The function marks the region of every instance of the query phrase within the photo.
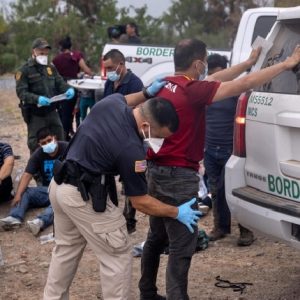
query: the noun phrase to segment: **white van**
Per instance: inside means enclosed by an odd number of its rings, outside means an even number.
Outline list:
[[[250,93],[242,95],[239,100],[235,122],[234,151],[226,166],[226,173],[225,177],[227,201],[233,216],[244,226],[288,243],[300,249],[300,66],[292,71],[285,71],[268,83],[255,89]],[[267,37],[267,41],[272,46],[263,57],[259,59],[262,65],[255,67],[260,69],[280,62],[290,56],[296,45],[300,43],[300,6],[279,10],[277,20]]]

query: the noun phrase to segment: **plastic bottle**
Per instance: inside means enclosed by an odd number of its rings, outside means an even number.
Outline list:
[[[39,237],[40,242],[42,245],[47,243],[55,241],[54,240],[54,236],[53,232],[50,233],[46,235],[43,235]]]

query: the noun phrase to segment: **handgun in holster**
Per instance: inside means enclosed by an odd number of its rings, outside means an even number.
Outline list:
[[[101,175],[95,178],[94,177],[93,183],[90,184],[89,188],[89,192],[91,196],[92,200],[93,209],[97,212],[104,212],[106,208],[108,192],[107,189],[106,181],[106,177],[103,173]]]

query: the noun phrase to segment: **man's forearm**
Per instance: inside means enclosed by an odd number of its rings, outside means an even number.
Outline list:
[[[149,195],[145,195],[141,196],[129,197],[132,203],[133,207],[142,212],[146,214],[161,217],[167,217],[176,218],[178,214],[178,208],[174,206],[168,205],[154,198]]]
[[[223,82],[230,81],[234,79],[244,72],[251,68],[253,64],[251,61],[248,60],[246,61],[231,67],[215,73],[207,77],[209,78],[206,78],[210,81],[219,81]]]
[[[144,102],[145,102],[146,99],[143,93],[144,92],[136,92],[138,93],[133,93],[125,96],[125,100],[126,99],[128,105],[134,107]]]
[[[13,169],[14,163],[14,157],[12,156],[8,156],[4,161],[4,163],[2,167],[1,166],[0,175],[0,181],[2,181],[6,178],[11,175]]]
[[[32,178],[32,175],[28,173],[24,173],[22,176],[18,186],[17,189],[15,197],[20,197],[20,199],[22,195],[28,186]]]

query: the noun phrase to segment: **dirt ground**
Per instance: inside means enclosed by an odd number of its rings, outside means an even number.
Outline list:
[[[300,299],[300,251],[291,248],[279,242],[272,241],[259,235],[252,246],[241,248],[236,246],[236,239],[238,235],[237,223],[233,220],[232,234],[222,240],[209,244],[208,248],[195,254],[193,258],[189,276],[189,291],[190,299],[221,299],[240,300],[265,299],[280,300]],[[41,299],[51,257],[51,252],[54,242],[41,245],[39,239],[34,236],[24,226],[14,231],[0,231],[0,245],[5,265],[0,266],[0,300],[35,299]],[[26,129],[17,106],[18,102],[14,89],[0,87],[0,140],[11,144],[15,154],[22,157],[15,162],[15,170],[25,166],[28,158],[28,150],[26,144]],[[77,273],[70,290],[70,300],[101,299],[100,282],[97,261],[90,248],[86,248]],[[137,232],[131,236],[133,245],[142,242],[146,236],[148,225],[148,217],[138,212]],[[215,286],[217,276],[235,283],[240,282],[253,283],[246,287],[243,293],[236,292],[231,288],[220,288]],[[133,263],[132,293],[131,300],[139,299],[138,284],[140,273],[140,258],[134,258]],[[165,294],[165,269],[167,261],[167,255],[162,255],[158,280],[159,293]],[[207,216],[203,217],[199,223],[200,227],[208,232],[212,226],[212,216],[211,211]],[[1,204],[0,209],[0,217],[6,217],[9,210],[9,204]],[[32,210],[26,215],[26,220],[30,219],[37,214],[39,210]],[[42,235],[52,233],[52,228],[48,228]],[[123,198],[121,198],[121,207],[123,204]]]

